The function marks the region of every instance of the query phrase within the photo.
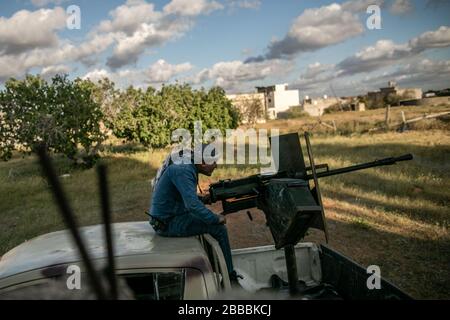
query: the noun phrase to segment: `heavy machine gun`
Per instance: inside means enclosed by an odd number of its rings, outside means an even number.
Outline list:
[[[409,154],[398,157],[393,157],[343,168],[330,170],[327,164],[315,165],[308,132],[304,136],[310,165],[306,167],[298,133],[278,136],[278,149],[274,149],[274,144],[271,140],[273,157],[274,151],[279,150],[279,156],[274,158],[276,168],[278,169],[276,173],[255,175],[235,180],[223,180],[210,185],[209,190],[210,203],[221,201],[224,215],[252,208],[259,208],[263,211],[277,249],[284,248],[290,288],[295,293],[297,276],[295,252],[294,247],[305,235],[309,228],[314,228],[324,231],[328,243],[328,233],[318,180],[320,178],[381,166],[392,165],[398,162],[412,160],[413,156]]]

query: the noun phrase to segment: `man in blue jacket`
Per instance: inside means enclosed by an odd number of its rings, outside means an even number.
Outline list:
[[[231,281],[237,281],[237,275],[234,270],[227,230],[225,226],[226,221],[225,217],[214,213],[206,207],[197,194],[198,176],[199,172],[210,177],[217,166],[215,162],[208,164],[204,161],[200,164],[194,164],[193,162],[173,163],[169,155],[163,165],[159,170],[155,179],[150,212],[150,222],[157,233],[162,236],[173,237],[188,237],[208,233],[217,240],[223,252],[225,258]],[[207,146],[203,145],[203,149]]]

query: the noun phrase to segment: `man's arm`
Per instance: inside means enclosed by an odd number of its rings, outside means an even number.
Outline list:
[[[217,224],[221,222],[218,216],[206,207],[200,200],[197,195],[197,185],[196,174],[194,169],[190,170],[192,168],[182,165],[172,165],[171,168],[172,172],[171,176],[171,180],[174,184],[181,195],[185,206],[189,211],[191,213],[207,224]]]

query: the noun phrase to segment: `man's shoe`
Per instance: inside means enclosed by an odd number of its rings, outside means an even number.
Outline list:
[[[239,283],[239,279],[243,279],[243,276],[238,274],[237,273],[236,271],[232,271],[229,275],[230,281],[232,286],[235,287],[237,286],[240,287]]]

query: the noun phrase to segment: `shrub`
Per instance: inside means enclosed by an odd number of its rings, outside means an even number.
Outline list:
[[[307,118],[311,116],[307,113],[308,112],[303,111],[301,106],[296,106],[294,107],[290,107],[288,111],[284,112],[278,113],[277,117],[280,119],[288,119],[303,118]]]

